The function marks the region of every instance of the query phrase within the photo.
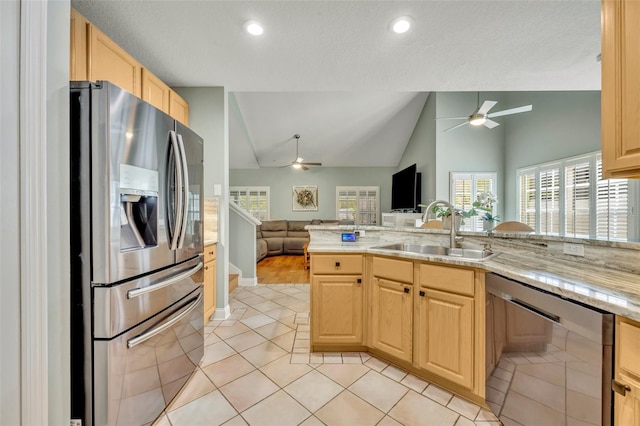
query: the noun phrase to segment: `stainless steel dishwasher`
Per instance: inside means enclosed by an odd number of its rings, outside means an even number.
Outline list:
[[[486,369],[487,376],[486,399],[493,412],[506,424],[519,424],[524,426],[579,425],[612,425],[612,394],[611,387],[613,360],[613,315],[560,297],[492,273],[486,277],[487,296],[486,301]]]

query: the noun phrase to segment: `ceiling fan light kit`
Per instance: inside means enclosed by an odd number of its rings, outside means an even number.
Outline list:
[[[299,154],[299,143],[300,135],[295,133],[294,137],[296,140],[296,156],[295,160],[291,162],[290,166],[295,169],[301,169],[305,171],[310,169],[306,166],[322,166],[322,163],[316,162],[304,162],[304,160]],[[287,165],[282,167],[288,167]]]
[[[390,29],[395,33],[400,34],[406,33],[411,27],[414,21],[410,17],[406,16],[402,16],[393,20],[390,25]]]
[[[478,93],[477,109],[468,117],[446,117],[436,118],[436,120],[466,120],[465,122],[458,124],[443,131],[445,133],[453,130],[468,124],[475,126],[479,126],[483,125],[488,128],[492,129],[500,125],[499,123],[490,119],[491,118],[532,111],[532,104],[491,113],[488,111],[498,103],[495,101],[485,100],[481,106],[479,103],[479,91]]]

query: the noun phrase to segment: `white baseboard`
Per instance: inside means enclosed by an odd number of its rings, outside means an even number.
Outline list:
[[[239,286],[245,287],[245,286],[249,287],[250,286],[257,286],[258,282],[257,281],[257,277],[253,278],[239,278]]]
[[[212,317],[213,320],[226,320],[231,314],[230,307],[231,306],[227,305],[223,308],[216,308],[216,309]]]

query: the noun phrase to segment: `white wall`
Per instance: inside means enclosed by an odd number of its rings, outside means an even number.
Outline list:
[[[517,197],[516,170],[523,167],[590,152],[601,150],[600,91],[588,92],[506,92],[506,98],[511,106],[533,104],[533,111],[508,117],[505,124],[505,177],[504,181],[505,193],[504,201],[505,220],[516,220]]]
[[[20,0],[9,0],[0,2],[1,75],[0,82],[0,124],[3,130],[2,153],[0,157],[0,170],[2,182],[0,186],[0,197],[3,207],[0,211],[0,234],[4,243],[0,249],[0,270],[2,274],[0,289],[0,339],[2,343],[0,350],[0,425],[20,425],[20,312],[19,308],[20,294],[20,260],[19,251],[14,244],[7,244],[7,241],[20,242],[19,220],[20,216],[19,124]]]
[[[391,176],[397,169],[388,167],[361,168],[357,167],[350,168],[310,167],[308,171],[297,170],[288,167],[283,168],[239,169],[230,170],[230,186],[270,186],[270,220],[282,219],[293,220],[336,219],[336,186],[380,186],[380,206],[381,212],[390,211],[391,199]],[[292,187],[302,185],[316,185],[318,189],[318,210],[300,212],[292,210]]]
[[[216,256],[216,317],[222,312],[228,312],[228,270],[229,256],[228,249],[229,243],[228,170],[229,147],[228,128],[228,92],[222,87],[184,87],[174,89],[189,103],[190,111],[190,123],[189,127],[204,139],[204,198],[218,197],[218,238]],[[217,185],[220,189],[220,194],[216,194],[215,189]]]
[[[417,171],[422,174],[421,179],[421,199],[423,203],[430,199],[435,199],[436,189],[436,130],[435,126],[436,108],[436,93],[431,93],[427,99],[421,114],[418,120],[400,161],[397,170],[401,170],[415,163],[417,166]]]
[[[241,271],[243,280],[252,280],[256,282],[257,273],[256,264],[256,225],[248,220],[233,209],[229,209],[229,221],[230,235],[233,235],[229,243],[229,258],[231,263]]]
[[[70,262],[69,255],[70,245],[69,200],[69,36],[70,4],[68,0],[50,0],[48,4],[47,35],[47,210],[47,273],[48,281],[46,285],[48,296],[48,378],[49,382],[48,403],[50,424],[66,424],[70,416],[70,339],[70,303]]]

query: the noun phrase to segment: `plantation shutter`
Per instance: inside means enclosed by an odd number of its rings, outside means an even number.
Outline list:
[[[522,171],[519,176],[519,195],[518,216],[518,220],[530,226],[535,229],[536,227],[536,197],[537,189],[536,180],[536,173],[533,171]]]
[[[540,200],[539,204],[540,216],[540,233],[549,234],[559,235],[560,199],[560,169],[556,167],[543,170],[539,172],[539,182]]]
[[[565,235],[574,237],[589,238],[590,234],[591,187],[591,171],[589,159],[565,167]]]
[[[353,220],[355,224],[362,225],[377,225],[379,213],[379,187],[375,186],[367,187],[357,187],[345,186],[343,187],[336,187],[336,217],[340,220]]]
[[[269,202],[269,187],[230,187],[230,200],[236,203],[240,207],[247,211],[255,218],[261,221],[268,220],[270,215]]]
[[[628,217],[629,187],[627,179],[614,179],[602,180],[602,161],[600,156],[598,156],[597,163],[597,183],[596,206],[596,234],[597,238],[626,241],[628,233]]]
[[[456,209],[467,211],[471,210],[478,195],[484,192],[491,192],[495,197],[496,191],[496,173],[463,173],[455,172],[451,173],[450,194],[450,201]],[[484,212],[478,211],[479,216],[475,216],[465,219],[463,225],[461,225],[460,230],[471,231],[480,231],[483,229],[482,216]]]

